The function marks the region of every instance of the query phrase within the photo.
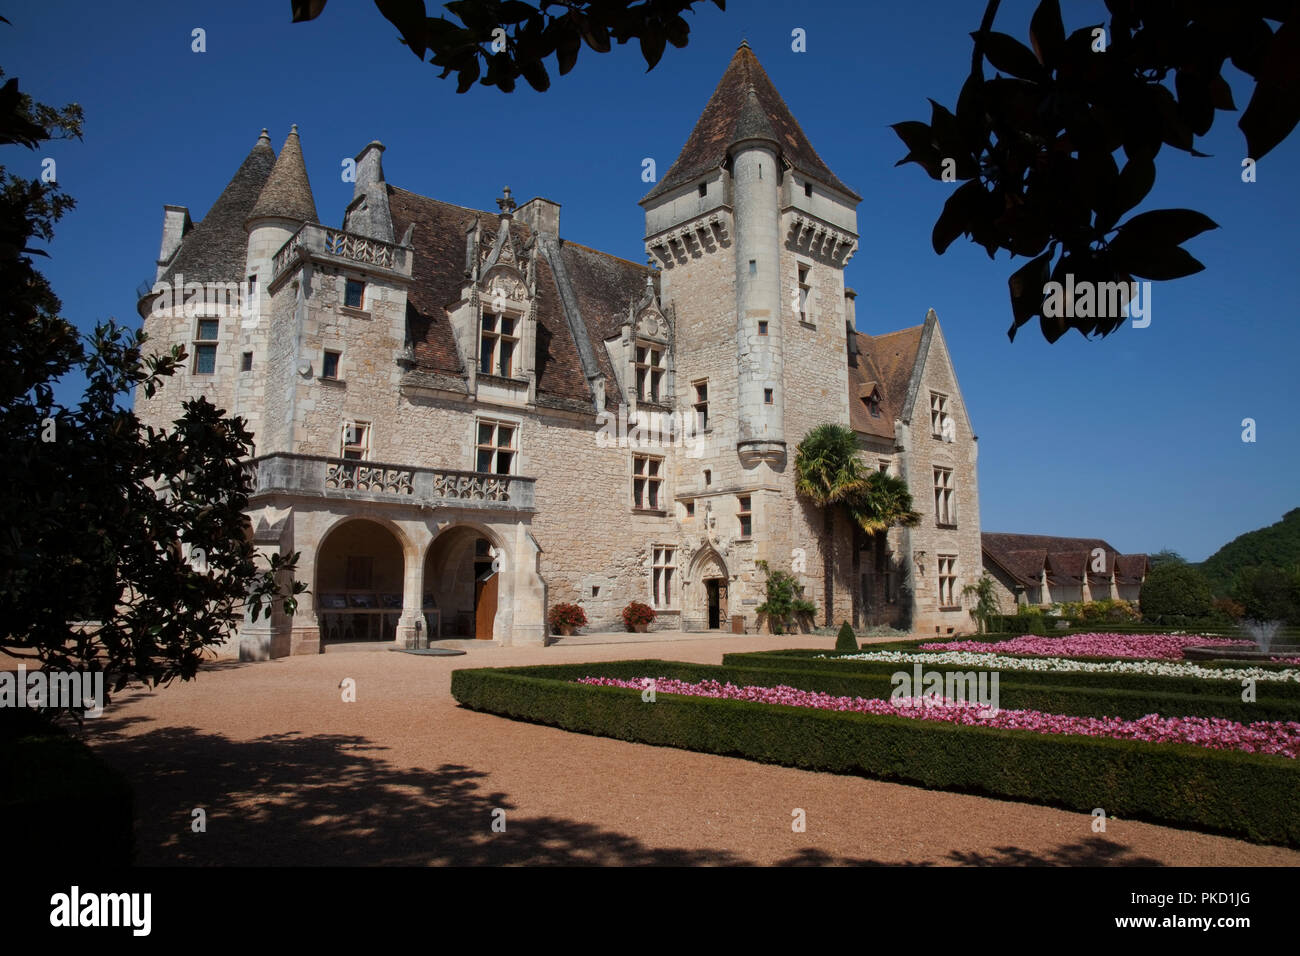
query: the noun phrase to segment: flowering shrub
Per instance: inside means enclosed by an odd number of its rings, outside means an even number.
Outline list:
[[[588,624],[585,612],[579,605],[568,603],[559,603],[552,607],[548,615],[548,622],[553,633],[567,627],[575,629]]]
[[[976,702],[939,701],[910,698],[888,699],[839,696],[780,685],[773,687],[736,685],[708,679],[695,683],[669,679],[586,677],[576,683],[641,690],[650,679],[657,693],[734,700],[797,707],[934,720],[953,724],[1029,731],[1041,734],[1086,736],[1160,743],[1183,743],[1214,749],[1278,755],[1294,759],[1300,756],[1300,721],[1262,721],[1245,724],[1220,718],[1145,716],[1136,720],[1107,717],[1085,717],[1044,713],[1039,711],[989,709]]]
[[[639,625],[647,625],[654,621],[657,613],[649,606],[640,602],[632,601],[622,610],[622,618],[626,627],[630,630]]]
[[[1196,663],[1142,660],[1105,662],[1074,660],[1056,657],[1016,657],[990,653],[953,652],[915,653],[892,651],[876,651],[831,657],[822,654],[817,657],[840,661],[853,660],[891,663],[972,666],[1013,670],[1049,671],[1090,673],[1127,673],[1240,681],[1250,679],[1260,682],[1300,682],[1300,669],[1275,670],[1257,667],[1207,667]]]
[[[1107,622],[1118,624],[1136,622],[1142,617],[1137,607],[1134,603],[1120,599],[1104,599],[1086,602],[1066,602],[1059,605],[1061,615],[1071,620],[1084,622],[1088,625]]]
[[[1008,653],[1121,658],[1151,658],[1182,660],[1184,648],[1191,646],[1254,646],[1252,641],[1208,637],[1193,635],[1159,634],[1136,635],[1097,633],[1088,633],[1059,638],[1027,636],[996,642],[961,641],[955,642],[932,642],[920,645],[921,650],[988,652],[1004,651]]]

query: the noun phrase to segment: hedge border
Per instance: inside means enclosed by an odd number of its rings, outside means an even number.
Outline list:
[[[1206,830],[1259,842],[1300,847],[1300,817],[1293,800],[1300,781],[1300,766],[1286,758],[1171,744],[1038,734],[1026,731],[971,727],[912,719],[663,694],[652,704],[643,703],[639,690],[575,684],[560,677],[553,666],[522,668],[483,668],[452,671],[452,695],[467,708],[590,734],[826,772],[847,773],[927,787],[1037,803],[1087,813],[1100,806],[1110,816]],[[583,665],[590,676],[614,676],[610,666],[642,662],[602,662]]]
[[[1210,678],[1095,672],[1040,671],[973,664],[931,666],[940,669],[995,670],[1020,684],[1048,684],[1056,686],[1103,687],[1146,692],[1214,696],[1223,694],[1231,687],[1239,698],[1242,685],[1237,677],[1222,677],[1222,683]],[[894,672],[911,665],[883,661],[839,660],[832,650],[794,649],[725,653],[722,659],[722,666],[765,668],[784,668],[796,663],[800,669],[847,671],[858,673]],[[1290,701],[1300,702],[1300,682],[1258,682],[1256,686],[1257,696],[1280,703]],[[876,645],[870,645],[858,652],[897,649]],[[913,648],[903,653],[941,653],[918,651]],[[1242,666],[1257,666],[1251,662],[1243,662]],[[1211,662],[1195,662],[1212,667]]]

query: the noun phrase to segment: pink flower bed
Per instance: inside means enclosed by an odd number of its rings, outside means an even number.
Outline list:
[[[784,686],[741,686],[709,680],[693,683],[653,677],[654,692],[692,696],[941,721],[961,725],[1023,730],[1044,734],[1077,735],[1162,743],[1187,743],[1209,748],[1278,755],[1294,759],[1300,756],[1300,722],[1264,721],[1244,724],[1222,718],[1145,716],[1135,721],[1110,717],[1083,717],[1024,710],[987,711],[981,704],[908,698],[896,700],[836,696]],[[643,690],[652,678],[623,679],[587,676],[576,683]]]
[[[1023,636],[993,643],[976,641],[932,642],[920,645],[921,650],[1009,653],[1043,656],[1077,656],[1116,658],[1152,658],[1178,660],[1184,659],[1184,648],[1191,646],[1255,646],[1251,640],[1216,638],[1194,635],[1089,633],[1056,638],[1037,636]]]

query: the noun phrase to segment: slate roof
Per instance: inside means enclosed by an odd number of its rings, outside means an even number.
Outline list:
[[[248,218],[274,217],[314,223],[319,221],[306,170],[296,125],[294,125]]]
[[[1054,536],[985,532],[981,535],[983,556],[1023,584],[1036,587],[1040,582],[1043,569],[1047,571],[1049,584],[1081,584],[1086,574],[1091,584],[1109,581],[1109,574],[1095,572],[1091,570],[1095,550],[1099,548],[1105,552],[1106,567],[1115,571],[1117,583],[1141,583],[1149,562],[1145,554],[1122,555],[1103,539],[1077,538]]]
[[[184,275],[187,281],[208,282],[243,281],[247,255],[247,237],[245,223],[277,161],[269,138],[264,131],[233,177],[202,219],[187,233],[159,280],[169,284],[177,273]]]
[[[857,354],[848,356],[850,426],[857,432],[891,440],[895,438],[894,423],[901,415],[918,353],[924,325],[875,336],[856,331]],[[862,397],[862,387],[875,383],[881,392],[880,417],[873,417]]]
[[[723,164],[731,145],[743,139],[756,137],[774,140],[784,158],[794,169],[857,200],[862,199],[834,175],[818,155],[747,43],[741,43],[673,165],[655,187],[642,199],[643,203],[688,183]]]

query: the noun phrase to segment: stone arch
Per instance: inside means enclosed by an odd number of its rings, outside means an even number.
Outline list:
[[[410,540],[397,525],[380,517],[362,514],[346,516],[334,522],[321,537],[315,551],[312,581],[321,644],[369,641],[394,642],[402,613],[406,571],[415,554]]]
[[[684,604],[682,614],[682,626],[684,630],[700,630],[725,629],[730,610],[730,572],[722,555],[713,546],[705,546],[693,555],[684,579]]]
[[[422,613],[429,620],[430,634],[445,638],[505,639],[510,629],[508,610],[513,592],[513,570],[516,563],[500,532],[480,522],[458,520],[439,527],[425,551],[420,571]]]

